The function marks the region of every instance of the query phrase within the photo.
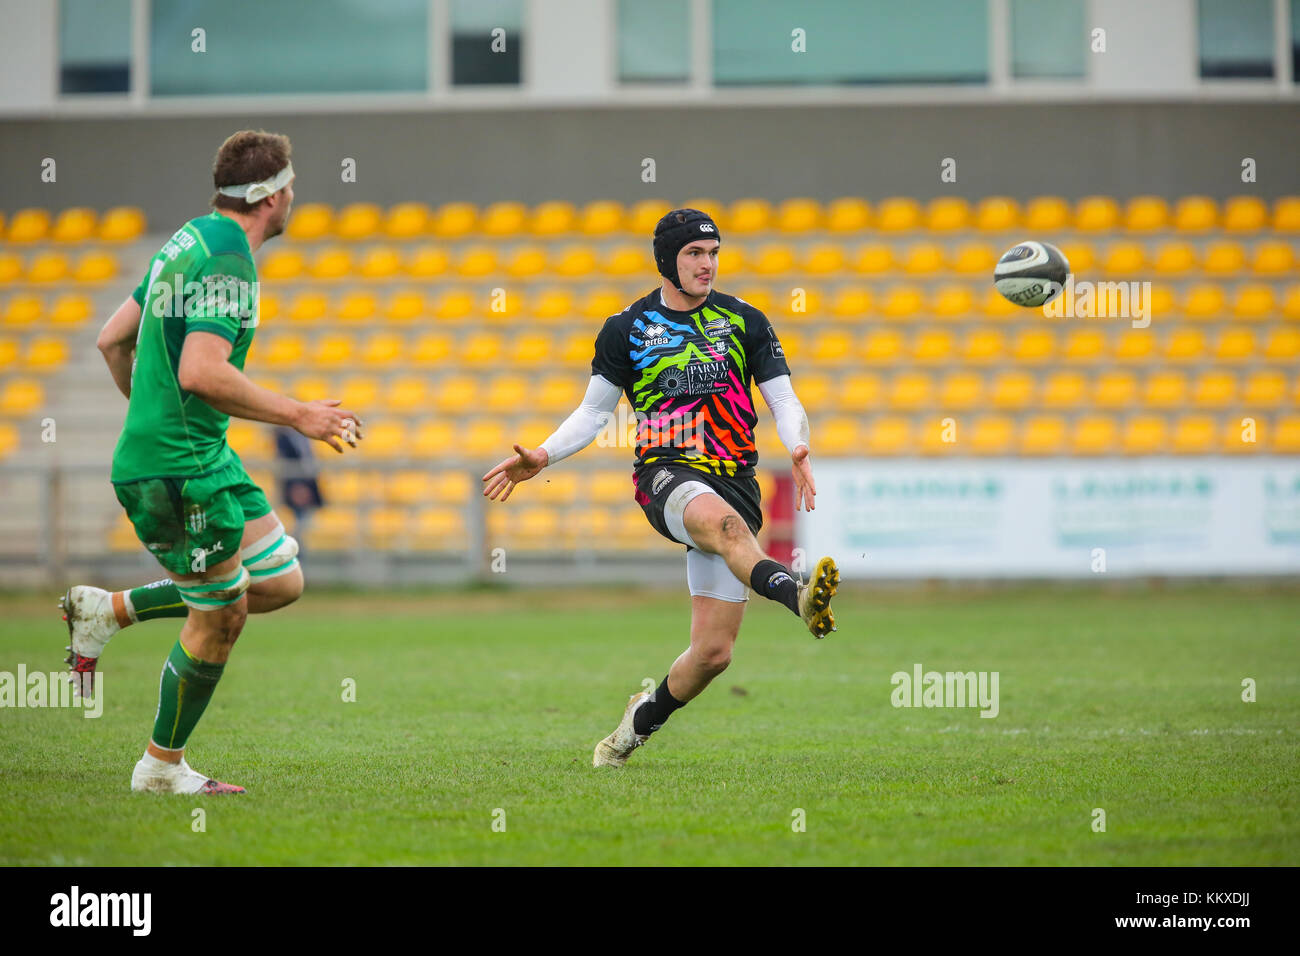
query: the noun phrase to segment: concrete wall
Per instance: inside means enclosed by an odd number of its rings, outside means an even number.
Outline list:
[[[913,105],[824,107],[618,108],[341,115],[234,115],[199,118],[13,119],[0,123],[0,208],[140,205],[155,224],[179,221],[204,208],[211,193],[211,160],[222,138],[238,128],[263,127],[288,133],[293,139],[300,202],[402,201],[590,199],[786,197],[989,195],[1164,195],[1300,194],[1300,105],[1289,102],[1201,104],[1160,102],[1127,104]],[[1243,156],[1257,160],[1259,181],[1248,186],[1239,180]],[[940,182],[940,163],[946,156],[957,159],[957,183]],[[41,183],[41,161],[57,159],[57,182]],[[342,159],[357,160],[357,183],[341,182]],[[641,182],[642,159],[656,159],[657,183]]]

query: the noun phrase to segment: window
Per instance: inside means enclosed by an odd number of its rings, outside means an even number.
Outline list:
[[[521,84],[521,50],[523,42],[523,0],[453,0],[451,11],[452,25],[452,81],[454,85]]]
[[[62,93],[123,93],[129,91],[131,48],[131,0],[61,0],[59,8],[59,35],[60,89]]]
[[[827,0],[817,3],[792,3],[787,0],[713,0],[714,82],[719,85],[790,84],[985,83],[988,76],[988,3],[969,0]]]
[[[313,0],[309,5],[293,0],[172,0],[150,3],[150,75],[153,95],[263,94],[424,91],[428,84],[428,0],[385,0],[384,4],[357,0]]]
[[[1202,78],[1270,78],[1274,76],[1273,0],[1198,0],[1199,24],[1200,74]]]
[[[1085,57],[1088,38],[1085,23],[1085,0],[1011,0],[1011,74],[1017,78],[1081,78],[1086,74]]]
[[[688,0],[619,0],[617,7],[618,55],[619,79],[624,82],[681,82],[690,79],[691,26]]]

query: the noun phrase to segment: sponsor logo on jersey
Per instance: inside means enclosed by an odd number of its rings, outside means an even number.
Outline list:
[[[652,480],[651,491],[651,495],[656,495],[665,487],[673,481],[675,476],[666,469],[660,469],[654,476]]]
[[[733,327],[729,319],[725,317],[711,320],[704,326],[704,331],[711,336],[719,336],[731,333]]]
[[[777,337],[774,327],[768,326],[768,333],[771,340],[770,346],[773,357],[784,358],[784,353],[783,348]]]
[[[687,392],[692,395],[703,395],[726,391],[728,383],[728,363],[723,361],[692,363],[686,366],[687,380]]]
[[[662,336],[666,330],[665,326],[657,324],[653,324],[644,328],[644,334],[648,337],[655,337]]]
[[[206,513],[197,506],[193,506],[188,515],[188,525],[192,533],[197,534],[203,531],[206,527]]]

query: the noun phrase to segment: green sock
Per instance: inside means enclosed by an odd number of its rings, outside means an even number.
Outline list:
[[[129,608],[137,621],[146,621],[161,618],[184,618],[188,616],[188,608],[181,599],[178,588],[172,580],[165,579],[127,591],[126,595]]]
[[[160,683],[159,703],[151,740],[158,746],[168,749],[182,749],[203,713],[224,670],[224,664],[209,663],[192,658],[178,639],[163,667]]]

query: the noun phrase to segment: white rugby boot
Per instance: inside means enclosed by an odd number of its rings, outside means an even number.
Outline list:
[[[58,602],[67,623],[70,639],[69,656],[65,659],[71,673],[74,688],[85,697],[93,693],[94,676],[98,659],[109,641],[120,629],[112,604],[112,592],[91,586],[72,586]]]
[[[245,788],[220,782],[194,771],[183,758],[177,763],[170,763],[154,757],[146,753],[134,767],[131,780],[132,791],[177,794],[239,794],[245,792]]]
[[[608,766],[620,767],[624,765],[631,753],[649,739],[649,735],[637,734],[634,729],[633,716],[638,707],[650,698],[650,692],[641,691],[630,698],[621,721],[615,731],[602,740],[596,745],[593,756],[593,767]]]
[[[819,639],[836,630],[833,614],[830,608],[830,602],[838,587],[839,575],[834,561],[829,557],[823,557],[818,563],[808,584],[799,584],[798,601],[800,616],[812,634]]]

